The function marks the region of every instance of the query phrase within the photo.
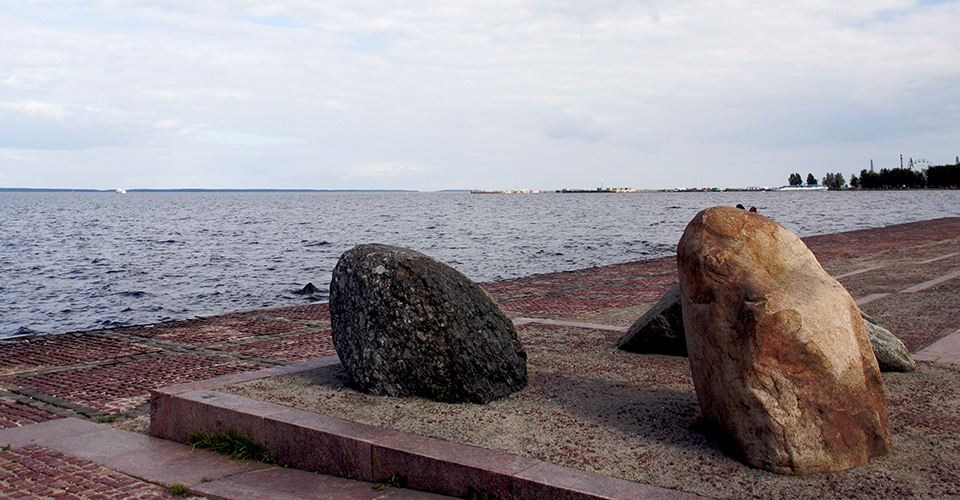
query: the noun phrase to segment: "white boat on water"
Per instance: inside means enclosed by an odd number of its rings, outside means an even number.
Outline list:
[[[122,188],[119,188],[115,190],[116,194],[127,194],[127,192],[126,190]]]
[[[776,189],[778,191],[827,191],[828,187],[821,185],[811,184],[806,185],[794,185],[782,186]]]

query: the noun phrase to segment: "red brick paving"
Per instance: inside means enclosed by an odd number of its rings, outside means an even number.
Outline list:
[[[514,281],[508,281],[485,284],[483,286],[489,293],[499,300],[503,300],[513,298],[519,298],[537,295],[543,295],[547,293],[559,291],[570,287],[570,283],[542,283],[532,282],[525,280],[518,280]]]
[[[35,445],[0,451],[0,496],[7,498],[56,499],[65,498],[104,499],[165,499],[174,498],[165,488],[122,474],[92,462]]]
[[[279,308],[273,308],[257,311],[257,313],[266,316],[270,316],[298,320],[305,320],[325,322],[330,322],[329,307],[325,304],[312,304],[308,305]]]
[[[328,356],[336,353],[331,338],[331,331],[327,329],[292,336],[273,338],[238,344],[230,344],[226,346],[217,346],[212,349],[247,355],[270,360],[284,362],[294,362]]]
[[[147,403],[149,389],[198,380],[202,380],[232,373],[257,369],[256,365],[239,361],[188,354],[175,354],[145,359],[16,378],[5,380],[9,383],[90,408],[110,412],[120,412],[134,409]]]
[[[231,314],[197,320],[180,321],[167,323],[154,327],[135,328],[126,330],[128,334],[166,341],[197,345],[238,340],[254,336],[269,335],[284,333],[304,327],[294,322],[263,319],[241,314]]]
[[[634,302],[634,304],[659,300],[669,289],[669,286],[648,287],[609,285],[602,285],[600,286],[588,287],[569,292],[564,296],[571,297],[600,298],[623,299],[628,299]]]
[[[57,417],[52,413],[39,409],[14,401],[4,399],[0,399],[0,428],[7,428],[21,426],[50,420]]]
[[[0,344],[0,376],[25,369],[35,370],[50,367],[67,366],[80,363],[117,358],[160,351],[159,348],[146,346],[122,340],[84,335],[59,335],[55,336],[42,336]]]
[[[960,218],[953,217],[895,225],[879,228],[873,228],[804,238],[804,242],[809,246],[821,263],[828,263],[845,257],[866,255],[908,248],[943,240],[945,235],[960,236]]]
[[[676,269],[671,273],[649,276],[644,276],[626,280],[618,284],[625,286],[642,286],[640,287],[656,286],[669,288],[678,282],[679,278]]]
[[[638,304],[641,301],[622,299],[598,299],[571,297],[557,297],[541,296],[508,301],[501,304],[505,311],[512,313],[572,318],[599,311],[627,308]]]

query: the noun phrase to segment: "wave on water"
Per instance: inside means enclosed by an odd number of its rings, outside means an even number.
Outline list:
[[[191,318],[247,309],[327,300],[330,276],[340,254],[357,244],[375,242],[410,247],[451,265],[476,281],[484,282],[672,255],[684,226],[699,210],[713,205],[750,205],[802,236],[851,230],[949,216],[960,216],[960,191],[796,192],[768,192],[587,194],[473,195],[462,193],[130,193],[123,197],[107,193],[0,193],[0,218],[5,225],[0,237],[0,337],[104,328]],[[316,285],[316,293],[298,294],[308,282]]]

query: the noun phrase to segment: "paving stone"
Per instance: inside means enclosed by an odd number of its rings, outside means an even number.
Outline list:
[[[253,356],[258,358],[286,362],[295,362],[332,355],[336,353],[332,342],[330,329],[323,329],[295,335],[213,347],[212,349]]]
[[[5,428],[21,426],[45,421],[57,418],[55,414],[24,404],[11,400],[0,398],[0,428]]]
[[[13,384],[87,407],[109,412],[119,412],[133,409],[147,404],[149,389],[200,379],[209,378],[236,372],[256,370],[256,365],[239,361],[189,354],[177,354],[51,373],[7,379],[8,383]]]
[[[65,334],[36,336],[27,339],[4,342],[0,345],[0,375],[6,375],[26,370],[33,371],[50,367],[58,367],[120,358],[135,355],[157,352],[161,349],[127,341],[90,335]]]
[[[954,280],[917,293],[907,294],[894,294],[861,306],[862,310],[873,317],[902,341],[910,352],[919,351],[954,331],[960,324],[960,280]]]
[[[197,493],[217,498],[241,498],[249,500],[332,500],[421,499],[425,500],[447,498],[442,496],[406,489],[391,489],[384,491],[373,490],[370,483],[361,482],[292,469],[271,468],[266,470],[251,472],[196,486],[193,490]]]
[[[666,500],[670,499],[683,500],[692,500],[704,498],[696,495],[641,484],[544,463],[542,463],[518,474],[514,480],[513,498],[517,500],[535,500],[547,498],[570,500],[587,500],[599,498],[643,500]]]
[[[327,303],[321,304],[313,304],[301,306],[286,307],[274,308],[258,311],[262,315],[291,319],[295,319],[317,321],[329,323],[330,319],[329,308]]]
[[[44,446],[67,455],[91,461],[129,475],[164,485],[181,484],[190,486],[201,483],[204,477],[222,477],[267,467],[259,462],[239,461],[211,452],[153,437],[103,426],[104,430],[47,442]]]
[[[42,446],[49,442],[61,439],[69,438],[92,433],[101,432],[109,427],[86,420],[77,418],[62,418],[20,427],[0,429],[0,444],[10,446],[14,448],[30,445],[38,445]]]
[[[135,499],[170,499],[166,488],[125,475],[89,461],[36,445],[0,451],[0,496],[7,498],[17,498],[19,494],[29,493],[21,498],[63,498],[67,496],[73,498]]]
[[[642,301],[622,299],[595,299],[571,297],[532,297],[523,299],[502,302],[501,305],[505,311],[513,313],[530,314],[563,317],[576,317],[587,313],[624,308],[636,305]]]
[[[521,280],[483,284],[481,286],[497,299],[500,300],[538,295],[559,291],[571,287],[566,283],[533,283]]]
[[[458,497],[465,497],[471,488],[483,491],[501,498],[510,498],[513,476],[539,463],[538,460],[420,436],[397,434],[380,440],[373,447],[373,462],[380,468],[373,473],[385,477],[395,474],[408,478],[408,486],[412,488],[427,489]]]
[[[565,294],[565,297],[578,297],[608,299],[628,299],[633,301],[633,305],[640,302],[646,302],[655,301],[662,297],[670,288],[662,286],[651,287],[608,285],[601,285],[599,286],[587,287],[575,290]]]
[[[680,281],[675,265],[672,273],[653,276],[644,276],[626,280],[619,284],[623,286],[656,287],[662,287],[669,288]]]
[[[177,321],[150,327],[141,327],[125,330],[125,333],[170,342],[176,342],[194,345],[204,345],[221,342],[232,341],[263,335],[271,335],[289,332],[304,327],[298,323],[258,318],[244,314],[231,314],[197,320]]]

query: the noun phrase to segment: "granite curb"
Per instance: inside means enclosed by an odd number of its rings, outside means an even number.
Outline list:
[[[4,443],[4,451],[25,451],[30,453],[32,463],[50,457],[54,463],[62,462],[64,456],[86,471],[81,475],[90,476],[99,465],[99,475],[92,479],[122,475],[129,479],[120,486],[91,484],[86,490],[64,484],[64,493],[80,498],[126,498],[133,492],[147,494],[152,498],[168,498],[169,487],[176,485],[184,485],[189,493],[215,499],[379,499],[384,498],[439,499],[445,497],[409,490],[377,491],[371,483],[321,475],[254,462],[233,460],[218,454],[171,441],[117,429],[76,418],[65,418],[25,426],[0,430],[0,443]],[[20,474],[20,484],[36,483],[45,485],[58,480],[62,470],[34,470]],[[0,456],[0,470],[4,462]]]
[[[507,453],[404,433],[215,391],[220,386],[275,376],[277,369],[266,369],[243,377],[229,376],[151,391],[151,435],[178,442],[186,441],[189,433],[197,431],[216,432],[230,430],[239,431],[262,443],[277,456],[279,462],[300,469],[368,482],[378,481],[393,475],[404,477],[409,488],[462,498],[472,490],[506,499],[522,500],[546,498],[581,499],[696,499],[700,496],[577,470]],[[287,368],[286,375],[339,363],[338,358],[333,356]]]

